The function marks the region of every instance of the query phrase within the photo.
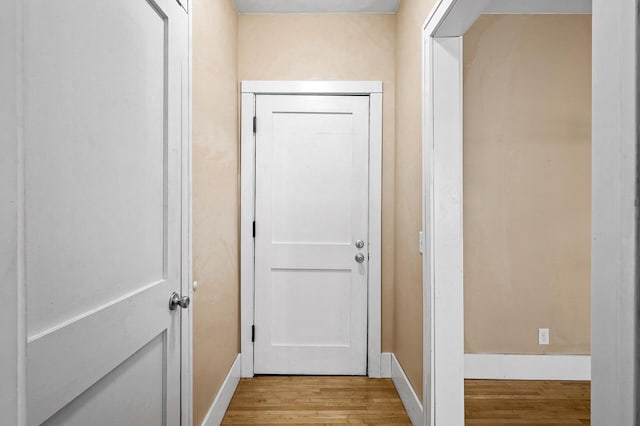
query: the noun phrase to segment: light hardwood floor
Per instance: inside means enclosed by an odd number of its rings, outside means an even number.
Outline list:
[[[590,382],[542,381],[519,381],[465,380],[465,411],[466,425],[529,425],[590,425]]]
[[[232,400],[222,424],[258,425],[263,424],[338,424],[411,425],[410,421],[390,379],[369,379],[365,377],[261,376],[251,379],[242,379]],[[528,425],[584,425],[590,423],[590,382],[466,380],[465,385],[465,409],[466,425]]]
[[[284,376],[260,376],[250,379],[241,379],[222,424],[254,424],[346,424],[395,425],[412,425],[399,398],[391,379],[370,379],[366,377]]]

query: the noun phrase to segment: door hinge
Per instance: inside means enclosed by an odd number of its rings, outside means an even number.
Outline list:
[[[257,131],[257,118],[255,115],[253,118],[253,132],[256,133]]]
[[[255,342],[255,325],[252,325],[251,328],[251,342]]]
[[[256,224],[254,220],[253,222],[252,229],[252,234],[254,239],[256,235]]]

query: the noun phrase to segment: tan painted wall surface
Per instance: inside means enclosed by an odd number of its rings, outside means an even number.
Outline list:
[[[482,17],[465,38],[465,223],[467,351],[537,353],[536,328],[550,326],[552,345],[546,347],[549,353],[589,353],[589,317],[588,281],[589,217],[583,213],[589,204],[590,75],[575,70],[590,70],[590,21],[584,17]],[[433,4],[433,0],[403,0],[398,15],[236,15],[231,0],[195,0],[194,15],[194,277],[201,284],[194,302],[194,388],[195,424],[201,422],[239,349],[238,228],[238,186],[237,82],[243,80],[382,80],[384,84],[383,213],[383,351],[394,351],[418,394],[422,394],[422,320],[421,259],[417,247],[417,234],[421,227],[421,27]],[[505,232],[523,224],[518,235],[543,241],[541,245],[525,245],[526,250]],[[553,271],[543,274],[529,262],[533,258]],[[533,308],[530,302],[538,294],[549,303]],[[554,208],[533,199],[565,203]],[[543,179],[531,180],[531,173],[544,170]],[[552,261],[552,252],[563,254],[562,263]],[[514,286],[515,282],[525,275],[527,286]],[[535,197],[519,195],[524,189],[534,190]],[[511,337],[497,330],[508,324]],[[512,257],[491,256],[497,249]],[[486,158],[502,160],[487,167]],[[536,60],[542,53],[552,64]],[[503,308],[503,316],[497,315],[496,302]],[[548,240],[538,238],[550,229]]]
[[[464,55],[464,162],[465,350],[470,353],[567,354],[590,354],[590,265],[591,95],[591,16],[484,16],[466,33]],[[538,327],[550,328],[550,346],[539,346],[537,340]]]
[[[193,312],[194,316],[193,368],[194,384],[194,424],[201,424],[239,350],[238,207],[238,173],[237,28],[237,15],[232,0],[195,0],[193,5],[193,233],[194,278],[200,285],[194,296]]]
[[[422,260],[418,247],[418,234],[421,229],[422,199],[421,168],[422,108],[421,104],[422,74],[422,25],[435,2],[431,0],[402,0],[397,16],[396,85],[396,152],[395,213],[396,227],[394,337],[394,352],[420,399],[422,394],[422,346],[423,342],[422,335],[423,310],[422,301]]]
[[[395,96],[394,83],[395,15],[239,15],[238,66],[240,80],[378,80],[383,82],[383,185],[382,238],[383,242],[382,285],[382,351],[391,351],[393,347],[393,318],[394,188],[394,108]]]

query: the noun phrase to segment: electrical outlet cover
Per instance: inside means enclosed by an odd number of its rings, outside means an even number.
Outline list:
[[[547,328],[539,328],[539,336],[538,334],[539,340],[539,344],[542,345],[548,345],[550,340],[549,335],[549,329]]]

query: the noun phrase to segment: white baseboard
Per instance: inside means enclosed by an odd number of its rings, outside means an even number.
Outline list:
[[[216,426],[220,425],[233,396],[241,376],[241,355],[238,354],[227,375],[219,391],[202,423],[202,426]]]
[[[523,380],[591,380],[591,357],[587,355],[516,355],[494,354],[465,354],[464,361],[464,376],[468,379],[500,379]]]
[[[420,425],[424,424],[423,411],[422,403],[418,398],[412,387],[401,366],[394,354],[391,354],[391,377],[398,393],[401,399],[409,417],[414,425]]]
[[[381,355],[380,360],[381,364],[380,371],[380,377],[383,378],[391,378],[391,369],[392,357],[392,353],[386,352],[387,353],[382,352]]]

